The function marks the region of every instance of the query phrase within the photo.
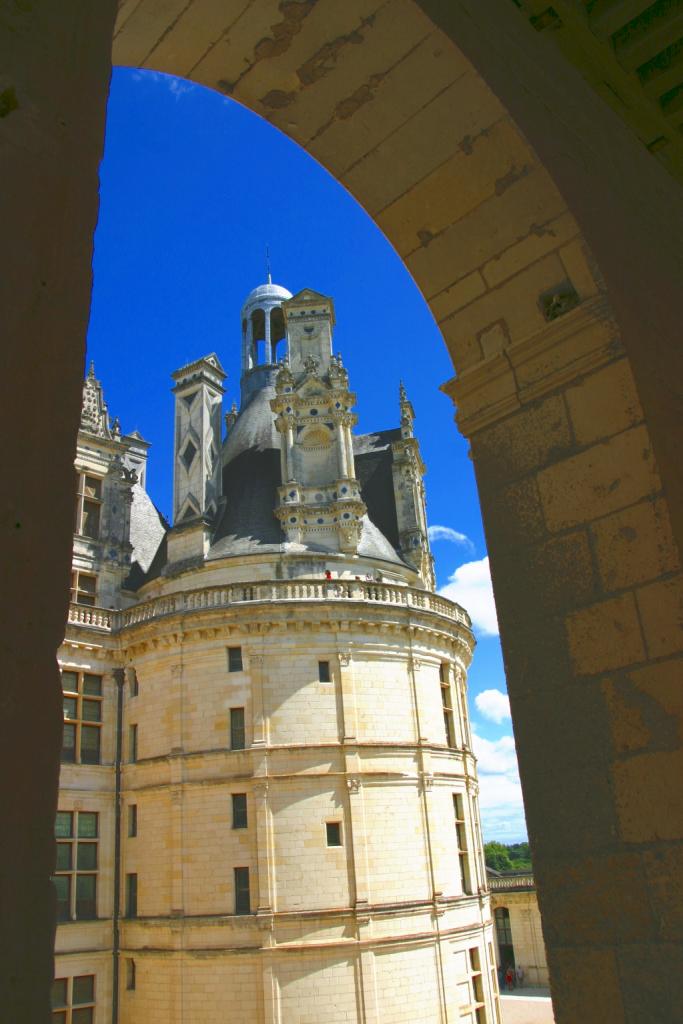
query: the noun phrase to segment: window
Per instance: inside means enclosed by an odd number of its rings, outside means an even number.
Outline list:
[[[52,989],[52,1024],[93,1024],[95,1009],[95,975],[86,975],[69,978],[54,979]]]
[[[462,1024],[487,1024],[487,1020],[479,950],[476,946],[466,950],[458,950],[455,954],[455,973],[457,981],[459,1012],[459,1017]]]
[[[510,966],[514,968],[515,964],[515,957],[509,909],[506,907],[499,907],[495,909],[494,916],[499,957],[498,961],[505,971]]]
[[[330,847],[342,847],[341,822],[326,822],[326,829],[327,845]]]
[[[451,697],[451,690],[448,675],[448,664],[442,663],[439,667],[439,675],[444,722],[447,746],[453,748],[456,746],[455,741],[455,735],[453,709]]]
[[[131,958],[126,958],[125,967],[126,985],[126,989],[130,991],[135,990],[136,986],[136,969],[135,960]]]
[[[230,745],[232,750],[245,749],[245,716],[243,707],[230,708]]]
[[[318,666],[319,682],[331,682],[330,665],[329,661],[319,661]]]
[[[235,867],[234,872],[235,906],[235,915],[245,915],[251,913],[250,904],[249,867]]]
[[[128,760],[132,763],[136,762],[138,757],[138,728],[137,724],[129,724],[128,749]]]
[[[128,837],[137,837],[138,820],[137,815],[137,804],[128,804]]]
[[[71,579],[71,601],[78,604],[90,606],[96,606],[97,582],[97,575],[79,570],[72,570]]]
[[[137,917],[138,878],[137,873],[127,873],[126,878],[125,905],[125,916],[129,918],[133,918]]]
[[[63,763],[100,764],[101,747],[102,701],[102,677],[94,674],[64,669],[62,674],[64,725],[61,759]]]
[[[57,896],[57,920],[63,922],[75,920],[88,920],[97,918],[97,907],[96,902],[98,858],[98,814],[94,812],[78,811],[57,811],[55,823],[55,834],[57,841],[56,867],[53,881]]]
[[[247,800],[246,793],[234,793],[232,796],[232,829],[244,829],[248,827],[247,804]]]
[[[129,692],[131,698],[139,696],[139,686],[137,674],[135,668],[129,666],[128,671]]]
[[[82,473],[79,476],[79,481],[76,510],[75,533],[94,539],[99,539],[102,501],[102,479]]]
[[[242,652],[241,647],[228,647],[228,672],[239,672],[243,671]]]
[[[472,894],[472,889],[470,867],[470,860],[468,851],[466,823],[465,816],[463,795],[459,793],[453,793],[453,800],[454,814],[462,891],[465,894]]]

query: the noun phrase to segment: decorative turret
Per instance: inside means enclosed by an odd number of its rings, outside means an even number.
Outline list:
[[[288,364],[283,364],[276,378],[276,396],[269,405],[276,414],[275,425],[281,437],[281,486],[279,490],[279,505],[275,512],[289,543],[310,545],[325,550],[355,553],[361,538],[362,518],[367,510],[360,494],[360,483],[356,480],[351,429],[358,420],[352,409],[357,396],[348,390],[348,375],[339,356],[332,356],[333,303],[328,298],[305,289],[284,304],[289,356]]]
[[[419,444],[413,433],[414,410],[402,382],[399,388],[401,439],[392,443],[394,489],[401,556],[417,570],[428,589],[434,589],[435,583],[433,564],[427,529],[425,495],[423,479],[425,468],[419,449]]]

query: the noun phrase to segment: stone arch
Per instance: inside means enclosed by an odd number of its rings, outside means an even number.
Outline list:
[[[676,878],[683,817],[669,787],[682,765],[675,660],[683,648],[678,621],[683,484],[678,465],[682,368],[678,336],[680,192],[615,117],[506,0],[386,0],[288,0],[223,4],[122,0],[116,29],[114,0],[90,10],[16,11],[6,65],[11,82],[2,100],[13,150],[7,180],[18,182],[5,226],[6,239],[31,238],[31,253],[6,260],[7,323],[16,340],[10,370],[16,395],[33,394],[47,430],[30,429],[12,454],[15,504],[8,565],[42,565],[41,616],[30,599],[15,601],[4,626],[24,647],[7,672],[21,716],[25,678],[49,678],[54,689],[45,700],[45,759],[17,783],[12,805],[22,823],[22,806],[53,809],[58,722],[54,650],[61,639],[71,522],[71,449],[78,411],[81,351],[89,285],[88,240],[94,224],[109,41],[114,31],[114,60],[182,75],[232,95],[294,138],[354,193],[391,240],[428,300],[452,354],[457,377],[446,387],[457,403],[459,425],[471,439],[489,545],[558,1020],[600,1020],[607,1005],[613,1020],[664,1019],[677,1003],[675,955],[663,940],[680,938]],[[7,919],[17,949],[28,934],[45,976],[46,904],[23,903],[17,886]],[[34,849],[18,841],[12,878],[37,859],[44,876],[51,849],[46,838]],[[27,474],[48,431],[55,455],[41,474]],[[34,377],[38,358],[58,362],[61,387]],[[52,508],[53,534],[42,538],[35,509]],[[26,60],[38,40],[50,39],[51,60]],[[8,593],[23,594],[19,573],[6,581]],[[41,229],[25,233],[24,210]],[[54,188],[44,188],[46,151]],[[626,941],[648,950],[634,959]]]

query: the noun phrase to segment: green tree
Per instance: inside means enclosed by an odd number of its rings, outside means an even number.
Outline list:
[[[492,841],[484,844],[485,861],[487,866],[496,871],[508,871],[513,869],[513,864],[511,860],[506,845]]]

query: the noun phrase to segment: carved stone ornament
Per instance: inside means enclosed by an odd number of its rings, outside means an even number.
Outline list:
[[[351,662],[351,655],[349,651],[343,651],[338,653],[339,661],[341,667],[348,667]]]
[[[350,794],[359,794],[361,787],[361,779],[356,776],[352,777],[348,777],[346,781],[347,783],[348,790]]]

